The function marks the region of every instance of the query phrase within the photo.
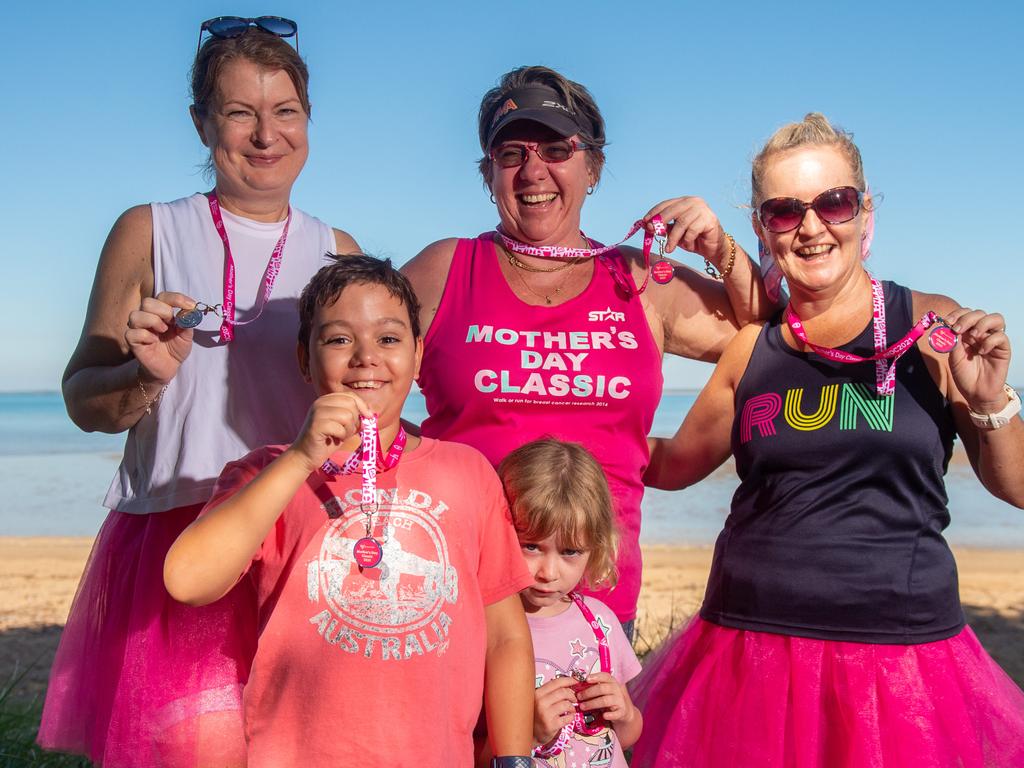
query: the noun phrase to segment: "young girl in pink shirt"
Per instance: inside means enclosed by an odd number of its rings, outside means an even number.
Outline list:
[[[643,717],[632,702],[624,684],[640,673],[640,665],[614,612],[600,600],[576,592],[581,583],[589,588],[614,586],[617,536],[613,522],[613,506],[605,476],[599,464],[582,445],[547,438],[530,442],[509,454],[499,468],[521,548],[535,583],[520,592],[533,640],[535,661],[534,755],[539,765],[554,766],[602,764],[615,768],[626,768],[623,752],[639,738]]]

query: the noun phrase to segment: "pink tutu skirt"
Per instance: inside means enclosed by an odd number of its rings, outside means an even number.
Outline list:
[[[196,609],[177,602],[168,595],[163,584],[163,564],[167,551],[182,530],[198,515],[201,504],[144,516],[111,511],[100,530],[73,603],[52,669],[37,741],[44,748],[83,754],[104,768],[172,766],[236,766],[246,764],[241,711],[241,689],[248,675],[256,641],[255,600],[246,581],[215,604]]]
[[[924,768],[986,768],[1024,766],[1024,694],[982,648],[969,627],[947,640],[915,645],[885,645],[819,640],[727,628],[695,618],[684,631],[665,644],[631,687],[644,717],[643,733],[634,750],[633,768]]]

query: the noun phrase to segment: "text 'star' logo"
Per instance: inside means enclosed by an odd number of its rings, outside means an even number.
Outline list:
[[[596,310],[588,312],[588,320],[592,322],[615,321],[625,322],[626,318],[625,313],[611,310],[610,307],[603,310]]]

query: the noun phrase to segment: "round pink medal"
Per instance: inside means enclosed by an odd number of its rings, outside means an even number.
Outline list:
[[[940,353],[949,353],[955,348],[958,342],[958,336],[948,325],[940,324],[934,327],[929,334],[928,341],[933,350]]]
[[[353,548],[353,556],[356,563],[360,568],[374,568],[379,565],[383,558],[383,550],[381,544],[373,537],[367,536],[357,540]]]
[[[651,276],[654,281],[659,284],[667,284],[674,278],[674,268],[672,264],[666,260],[660,260],[651,267]]]

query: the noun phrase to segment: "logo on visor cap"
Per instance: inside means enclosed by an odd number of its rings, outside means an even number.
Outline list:
[[[492,120],[492,124],[509,112],[518,108],[518,106],[512,98],[508,98],[496,113]]]

